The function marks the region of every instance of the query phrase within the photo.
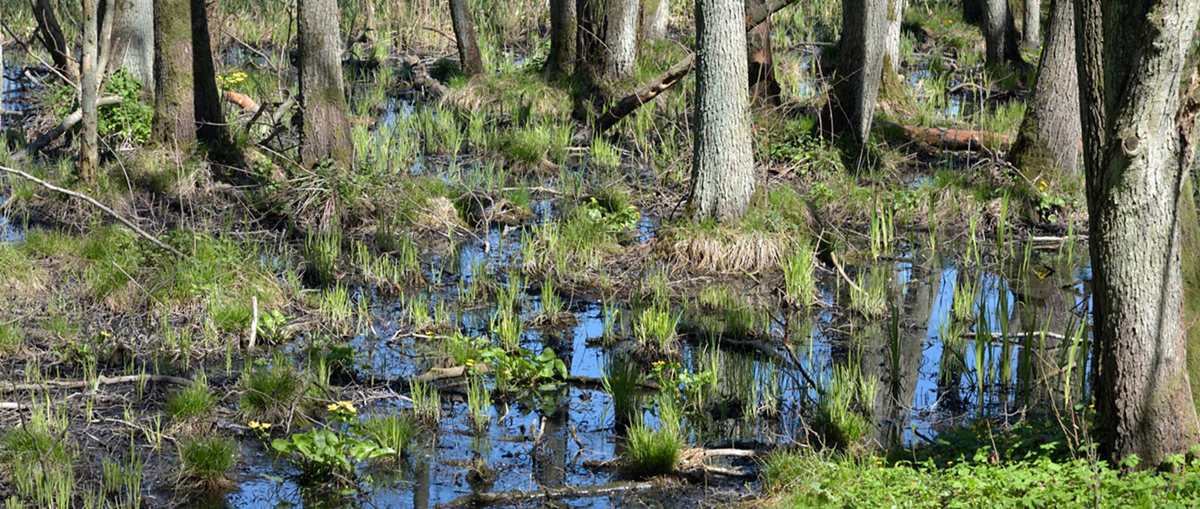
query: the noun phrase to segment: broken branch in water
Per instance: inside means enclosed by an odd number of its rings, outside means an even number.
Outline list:
[[[102,376],[94,380],[61,381],[53,380],[36,383],[0,385],[0,393],[8,393],[22,391],[30,391],[54,389],[74,389],[91,387],[95,385],[109,385],[127,383],[159,382],[185,386],[192,384],[191,380],[178,377],[162,375],[127,375],[129,376],[107,377]]]
[[[0,171],[18,176],[51,190],[86,201],[97,207],[131,229],[140,236],[146,239],[158,247],[169,252],[180,259],[186,257],[183,253],[159,240],[130,221],[98,201],[84,194],[59,187],[37,178],[25,172],[0,165]]]

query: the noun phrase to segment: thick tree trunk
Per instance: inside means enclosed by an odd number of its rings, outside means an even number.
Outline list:
[[[196,141],[194,81],[193,76],[193,47],[191,39],[191,13],[190,0],[155,0],[154,17],[155,60],[154,64],[155,76],[154,138],[166,147],[181,147]]]
[[[638,22],[641,3],[637,0],[606,0],[605,43],[609,53],[605,75],[608,80],[623,80],[632,76],[636,57],[639,37],[639,26]]]
[[[696,16],[697,36],[695,134],[692,181],[689,208],[695,218],[711,218],[724,222],[739,219],[748,208],[755,184],[746,81],[747,74],[745,10],[742,4],[725,0],[696,0]]]
[[[749,80],[749,86],[752,102],[761,105],[778,105],[781,90],[775,76],[771,43],[772,26],[769,18],[762,23],[751,29],[747,35],[747,53]],[[745,4],[747,15],[754,9],[763,7],[764,0],[745,0]]]
[[[1200,3],[1193,0],[1077,0],[1076,29],[1089,218],[1089,241],[1094,279],[1094,317],[1096,426],[1103,459],[1114,461],[1137,454],[1143,467],[1157,467],[1169,454],[1184,453],[1200,440],[1200,431],[1186,369],[1185,333],[1181,262],[1180,199],[1189,160],[1179,122],[1181,74],[1200,14]]]
[[[981,25],[983,21],[983,2],[986,0],[962,0],[963,18],[965,22],[974,25]]]
[[[872,124],[884,57],[883,45],[879,44],[885,35],[888,0],[844,0],[843,5],[843,30],[840,43],[833,92],[828,103],[826,116],[831,119],[831,125],[834,133],[852,135],[857,142],[866,141]]]
[[[153,21],[154,9],[152,0],[115,0],[113,12],[113,31],[110,44],[112,53],[111,60],[113,67],[123,67],[134,77],[139,80],[150,93],[154,93],[154,25]]]
[[[1021,63],[1022,61],[1018,46],[1020,35],[1016,28],[1014,18],[1006,0],[981,0],[983,7],[982,29],[985,37],[986,53],[986,60],[989,65],[1002,65],[1008,63]]]
[[[98,137],[97,98],[99,82],[97,62],[99,52],[98,43],[98,17],[99,13],[98,0],[82,0],[82,7],[84,11],[82,59],[80,67],[82,81],[81,88],[82,134],[80,144],[79,166],[78,171],[80,180],[90,187],[94,186],[99,163],[98,156]]]
[[[205,0],[190,0],[191,13],[192,67],[195,104],[194,109],[197,128],[197,137],[211,147],[228,148],[231,144],[222,108],[222,97],[217,88],[215,67],[207,20],[208,15]]]
[[[1079,149],[1082,136],[1080,122],[1078,75],[1076,65],[1073,0],[1052,0],[1048,32],[1049,36],[1042,54],[1032,95],[1028,102],[1025,116],[1016,140],[1009,154],[1009,159],[1028,179],[1043,178],[1054,181],[1060,172],[1075,173],[1079,168]]]
[[[38,28],[38,37],[49,54],[56,70],[71,80],[78,78],[79,72],[77,62],[74,60],[54,10],[48,0],[33,0],[32,9]]]
[[[1029,51],[1036,52],[1041,44],[1041,8],[1042,0],[1024,0],[1024,8],[1021,46]]]
[[[551,42],[550,54],[547,59],[545,71],[547,78],[552,79],[568,76],[573,72],[576,49],[576,35],[577,21],[575,0],[550,0]]]
[[[473,76],[484,72],[484,67],[476,39],[476,31],[470,11],[467,0],[450,0],[451,17],[462,69],[467,76]],[[335,25],[336,29],[336,18],[334,18]]]
[[[644,40],[649,41],[659,40],[666,37],[670,15],[670,0],[642,0],[642,13],[643,23],[642,36]]]
[[[335,0],[298,0],[298,24],[300,95],[303,123],[300,148],[302,163],[310,166],[329,159],[342,168],[349,168],[353,161],[353,149],[348,119],[341,63],[341,38],[339,32],[337,4]]]

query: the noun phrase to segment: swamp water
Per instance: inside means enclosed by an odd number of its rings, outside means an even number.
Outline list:
[[[686,416],[690,444],[717,447],[771,448],[803,440],[817,392],[806,380],[825,386],[835,366],[858,365],[866,379],[878,382],[872,437],[883,446],[906,446],[933,438],[940,429],[979,417],[1016,419],[1035,404],[1068,405],[1083,398],[1087,350],[1090,273],[1059,248],[1028,251],[1005,272],[1022,274],[1007,278],[998,270],[967,269],[959,262],[928,253],[910,252],[848,269],[884,282],[890,315],[869,321],[842,311],[848,288],[835,274],[821,275],[821,304],[805,315],[774,309],[753,310],[740,326],[751,329],[738,335],[761,345],[751,348],[729,337],[736,315],[710,316],[681,308],[683,340],[682,371],[715,370],[717,381],[705,411]],[[597,385],[570,384],[560,389],[490,408],[491,423],[486,433],[473,433],[465,403],[453,388],[443,389],[442,420],[434,433],[424,435],[399,466],[367,471],[373,479],[357,502],[344,502],[357,506],[432,508],[472,493],[596,486],[622,480],[620,475],[595,465],[619,456],[622,446],[609,394]],[[359,381],[399,382],[422,372],[431,349],[421,334],[404,334],[402,323],[412,321],[402,300],[377,298],[370,288],[359,288],[353,299],[370,301],[371,324],[361,324],[353,342]],[[434,260],[428,276],[442,283],[412,297],[446,305],[463,335],[489,337],[488,323],[495,305],[461,309],[455,305],[457,287],[478,276],[517,281],[504,275],[519,272],[520,235],[492,229],[486,243],[466,244],[457,256]],[[606,307],[598,300],[583,298],[567,301],[577,324],[559,328],[525,329],[520,346],[536,353],[549,346],[565,362],[572,377],[602,379],[617,348],[603,346]],[[323,500],[306,500],[298,487],[283,478],[287,467],[275,465],[260,445],[244,447],[246,468],[239,476],[238,491],[193,507],[322,507]],[[633,494],[565,500],[570,507],[691,506],[706,496],[702,488],[673,493]],[[381,395],[361,405],[364,414],[387,413],[412,406],[402,397]],[[526,290],[521,297],[523,319],[535,315],[540,307],[537,291]],[[629,337],[628,322],[616,327],[617,337]],[[744,494],[743,478],[728,486]],[[650,409],[643,411],[648,422],[656,422]],[[791,344],[794,354],[785,354],[783,343]]]

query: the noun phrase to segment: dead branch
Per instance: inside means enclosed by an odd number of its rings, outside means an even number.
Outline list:
[[[631,492],[657,489],[665,487],[662,481],[644,481],[642,482],[621,482],[589,487],[578,487],[552,488],[535,491],[516,491],[492,493],[479,493],[463,496],[445,503],[437,504],[434,509],[445,509],[476,506],[511,505],[527,502],[545,500],[599,497]]]
[[[64,381],[52,380],[36,383],[0,385],[0,393],[6,393],[55,389],[75,389],[86,388],[99,385],[108,385],[130,383],[158,382],[184,386],[192,384],[191,380],[178,377],[163,375],[126,375],[128,376],[108,377],[101,376],[95,380]]]
[[[51,190],[89,202],[131,229],[136,233],[158,247],[169,252],[180,259],[186,257],[183,253],[159,240],[130,221],[98,201],[84,194],[59,187],[16,169],[0,166],[0,171],[18,176]]]
[[[30,154],[34,154],[38,152],[60,137],[82,120],[82,109],[77,109],[69,115],[57,126],[46,133],[42,134],[25,148],[13,154],[11,158],[14,161],[22,161]],[[124,100],[119,96],[108,96],[97,99],[97,108],[105,106],[120,104]]]

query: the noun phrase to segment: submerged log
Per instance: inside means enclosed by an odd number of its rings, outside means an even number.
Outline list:
[[[639,491],[643,491],[668,487],[666,482],[660,481],[645,481],[641,482],[621,482],[589,487],[579,487],[551,488],[535,491],[516,491],[492,493],[477,493],[460,497],[445,503],[437,504],[434,509],[446,509],[475,506],[511,505],[528,502],[561,499],[600,497]]]

